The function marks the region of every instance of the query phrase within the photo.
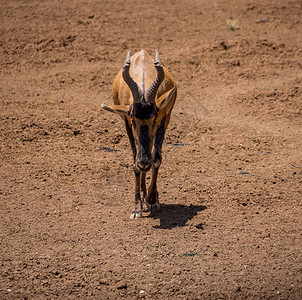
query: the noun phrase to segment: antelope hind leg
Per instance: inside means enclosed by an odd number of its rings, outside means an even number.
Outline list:
[[[153,168],[152,171],[152,178],[150,186],[148,190],[148,194],[145,202],[151,215],[155,212],[160,210],[160,206],[159,199],[156,182],[157,182],[158,168]]]

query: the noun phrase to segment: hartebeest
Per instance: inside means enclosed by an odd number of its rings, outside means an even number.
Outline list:
[[[142,204],[146,203],[151,213],[160,208],[158,197],[157,184],[157,177],[162,158],[161,151],[166,130],[168,126],[172,109],[176,99],[177,90],[175,82],[168,70],[161,64],[157,50],[155,50],[156,54],[153,60],[144,49],[130,57],[130,50],[128,53],[123,67],[114,79],[112,91],[114,105],[108,106],[103,103],[102,108],[108,111],[121,115],[125,122],[127,132],[133,152],[134,161],[135,185],[135,206],[130,218],[135,219],[142,216]],[[146,174],[152,167],[152,178],[147,194],[146,183]]]

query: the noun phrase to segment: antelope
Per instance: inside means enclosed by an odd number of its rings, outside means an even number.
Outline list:
[[[158,52],[159,51],[155,50],[155,59],[151,58],[144,49],[130,57],[130,50],[128,53],[123,67],[114,79],[112,90],[113,101],[114,105],[108,105],[102,104],[102,108],[108,111],[120,115],[124,120],[126,129],[132,149],[134,162],[133,166],[135,177],[135,191],[134,210],[131,214],[130,219],[136,219],[141,217],[144,202],[151,214],[160,209],[160,205],[158,197],[157,182],[158,171],[162,160],[162,147],[166,130],[170,120],[171,112],[175,102],[177,93],[176,83],[166,68],[161,64]],[[146,172],[152,169],[152,176],[150,185],[147,193],[146,184]]]

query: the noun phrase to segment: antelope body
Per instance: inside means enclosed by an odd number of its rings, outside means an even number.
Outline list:
[[[121,115],[124,120],[133,153],[134,162],[133,166],[135,175],[135,199],[134,210],[131,215],[130,219],[135,219],[142,216],[142,209],[143,203],[146,203],[148,208],[152,213],[160,208],[157,189],[157,177],[162,158],[161,151],[165,133],[168,126],[172,109],[176,100],[177,88],[174,80],[166,68],[160,63],[158,51],[153,60],[144,49],[140,51],[136,53],[130,58],[130,51],[128,52],[124,66],[117,75],[113,83],[112,92],[114,105],[108,106],[102,103],[102,108],[108,111]],[[146,172],[152,169],[152,177],[150,185],[147,192],[146,185]]]

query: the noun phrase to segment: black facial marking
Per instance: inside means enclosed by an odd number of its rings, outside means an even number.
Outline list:
[[[141,128],[140,129],[139,140],[141,147],[145,150],[149,149],[150,145],[150,142],[149,129],[148,125],[143,125],[139,127]]]
[[[153,105],[152,103],[142,102],[138,103],[135,103],[134,106],[133,112],[135,117],[139,119],[144,120],[152,118],[154,116],[154,112]]]

